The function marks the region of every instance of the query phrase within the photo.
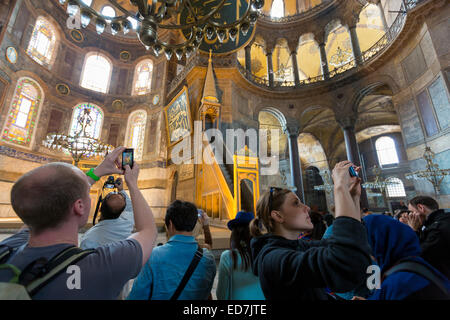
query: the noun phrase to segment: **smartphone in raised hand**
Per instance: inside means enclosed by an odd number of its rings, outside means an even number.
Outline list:
[[[132,148],[128,148],[124,150],[122,154],[122,168],[125,168],[126,165],[129,165],[131,169],[133,168],[134,160],[134,149]]]
[[[349,173],[351,177],[359,177],[359,176],[354,167],[352,166],[350,167],[349,168]]]

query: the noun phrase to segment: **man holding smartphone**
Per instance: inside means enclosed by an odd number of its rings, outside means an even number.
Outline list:
[[[103,176],[114,174],[123,174],[129,189],[133,210],[136,232],[126,239],[107,245],[98,247],[93,252],[72,264],[72,269],[78,275],[74,278],[68,269],[58,274],[30,297],[36,299],[116,299],[127,281],[137,276],[151,254],[157,234],[157,230],[152,212],[138,187],[139,166],[135,163],[132,169],[127,164],[123,169],[119,161],[120,157],[125,148],[118,147],[105,157],[104,161],[97,167],[86,174],[76,167],[65,163],[50,163],[30,171],[17,180],[11,189],[11,202],[14,210],[27,226],[16,234],[0,243],[12,251],[7,260],[2,262],[23,270],[32,263],[43,258],[50,260],[64,250],[78,245],[78,230],[87,223],[91,208],[90,187]],[[11,270],[3,269],[0,272],[0,282],[8,282],[15,276]]]

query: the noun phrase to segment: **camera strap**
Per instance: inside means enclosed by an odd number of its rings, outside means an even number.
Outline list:
[[[102,192],[101,192],[99,197],[97,203],[95,211],[93,218],[93,226],[95,226],[96,220],[98,213],[100,205],[102,201]]]
[[[193,259],[190,264],[179,285],[170,300],[177,300],[180,295],[191,277],[201,259],[203,255],[203,249],[201,249],[197,244],[197,249],[194,255]]]

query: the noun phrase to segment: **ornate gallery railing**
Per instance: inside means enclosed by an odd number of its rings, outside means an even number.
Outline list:
[[[406,20],[407,12],[422,3],[430,0],[405,0],[402,4],[399,13],[387,32],[371,47],[362,53],[362,58],[364,65],[379,56],[394,41],[402,30]],[[269,79],[265,77],[258,77],[247,70],[236,60],[232,61],[232,58],[220,59],[214,59],[215,67],[237,67],[240,73],[251,82],[260,87],[267,88],[291,88],[296,87],[295,82],[290,80],[274,80],[272,86],[270,86]],[[168,94],[172,93],[184,80],[189,72],[197,65],[207,66],[207,57],[197,54],[191,57],[187,62],[183,70],[172,80],[168,86]],[[300,80],[297,86],[302,86],[312,84],[323,81],[327,81],[337,75],[349,72],[357,67],[355,59],[353,59],[348,62],[331,70],[326,76],[320,75]],[[321,6],[319,5],[311,10],[319,10]]]
[[[362,57],[363,63],[367,63],[381,54],[397,37],[402,30],[406,20],[407,12],[421,3],[430,0],[405,0],[402,4],[399,13],[387,32],[371,47],[362,53]],[[242,75],[248,79],[251,82],[261,87],[271,87],[275,88],[280,87],[296,87],[295,82],[291,81],[274,81],[272,86],[270,86],[269,79],[258,77],[247,70],[238,62],[237,63],[238,69]],[[324,78],[324,75],[319,75],[315,77],[304,79],[299,81],[299,86],[315,83],[321,81],[325,81],[334,77],[339,74],[342,74],[353,69],[357,66],[355,59],[352,60],[332,70]]]

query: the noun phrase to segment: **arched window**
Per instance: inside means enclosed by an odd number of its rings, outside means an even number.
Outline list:
[[[112,70],[112,66],[110,62],[102,55],[98,53],[92,53],[87,55],[87,56],[82,74],[81,86],[85,88],[100,92],[105,93],[107,92],[111,75]]]
[[[107,5],[102,8],[101,13],[103,16],[113,18],[116,16],[116,13],[113,7]]]
[[[399,163],[397,152],[394,140],[391,138],[386,136],[377,139],[375,145],[378,158],[380,166]]]
[[[284,3],[284,1],[282,0],[274,0],[272,4],[271,10],[270,14],[272,18],[281,18],[285,16]]]
[[[149,93],[151,90],[151,85],[153,66],[153,62],[149,59],[141,62],[136,66],[134,78],[133,91],[133,95],[141,95]]]
[[[376,4],[368,3],[364,8],[359,15],[359,20],[356,26],[356,33],[358,36],[358,42],[362,53],[369,49],[383,36],[385,32],[382,18],[380,8]]]
[[[264,49],[266,45],[264,41],[260,36],[256,36],[255,40],[251,47],[251,73],[259,78],[265,79],[269,79],[268,78],[267,57]]]
[[[134,155],[136,160],[142,160],[144,142],[146,122],[147,118],[147,114],[145,110],[137,110],[130,114],[127,127],[126,146],[130,147],[134,149]]]
[[[44,99],[43,91],[37,82],[29,78],[22,78],[18,80],[16,88],[9,112],[8,113],[5,125],[2,131],[2,140],[11,143],[17,144],[26,147],[31,147],[33,134],[37,122],[39,117],[40,107]]]
[[[328,24],[326,28],[331,30],[328,35],[325,47],[329,70],[330,72],[336,69],[349,63],[349,67],[352,67],[351,61],[354,65],[354,55],[353,50],[351,44],[350,36],[349,32],[347,28],[341,25],[339,21],[333,21]],[[344,72],[346,68],[340,68],[338,73]]]
[[[87,6],[91,6],[93,0],[82,0],[83,3]]]
[[[274,81],[283,81],[294,83],[294,76],[293,69],[292,60],[287,41],[286,39],[280,39],[277,43],[274,49],[273,54],[273,63]]]
[[[85,127],[85,133],[86,135],[96,139],[100,138],[101,130],[103,122],[103,112],[101,108],[96,105],[88,103],[83,103],[75,106],[72,117],[69,134],[74,136],[80,133],[84,125]],[[82,115],[87,114],[83,122],[82,119]]]
[[[33,60],[42,65],[48,66],[52,60],[53,55],[56,47],[56,31],[52,24],[48,20],[43,17],[38,17],[28,46],[27,52]]]
[[[301,36],[299,42],[297,50],[297,63],[299,74],[300,80],[306,80],[310,78],[313,78],[322,74],[322,70],[320,56],[320,50],[318,45],[314,38],[313,34],[309,33]]]
[[[400,197],[406,197],[405,189],[402,181],[399,179],[395,177],[391,177],[385,180],[388,182],[391,182],[392,184],[387,185],[387,195],[389,198]]]

